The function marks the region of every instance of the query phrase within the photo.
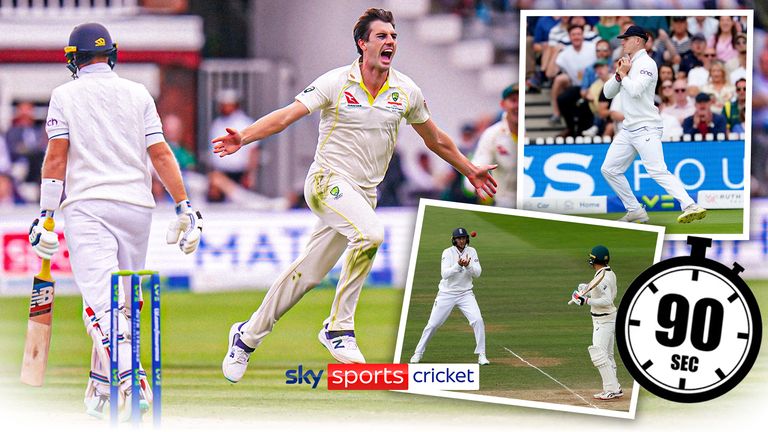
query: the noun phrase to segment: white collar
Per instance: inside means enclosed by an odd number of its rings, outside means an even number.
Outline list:
[[[84,74],[97,73],[111,72],[112,70],[110,66],[106,63],[100,62],[90,64],[83,67],[78,70],[78,75]]]

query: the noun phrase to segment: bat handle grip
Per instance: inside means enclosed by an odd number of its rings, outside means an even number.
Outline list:
[[[572,298],[570,301],[569,299],[568,305],[575,303],[574,302]]]
[[[44,279],[49,280],[51,279],[51,263],[50,259],[42,259],[42,266],[40,274]],[[55,223],[53,217],[47,216],[43,224],[44,228],[49,231],[53,231],[55,227]]]

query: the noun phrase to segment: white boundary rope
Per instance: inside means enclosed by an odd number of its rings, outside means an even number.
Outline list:
[[[596,409],[600,409],[600,408],[591,403],[583,397],[559,381],[550,375],[534,365],[530,363],[514,352],[506,347],[502,347],[507,351],[529,366],[535,369],[543,374],[547,377],[567,390],[575,396],[591,407]]]

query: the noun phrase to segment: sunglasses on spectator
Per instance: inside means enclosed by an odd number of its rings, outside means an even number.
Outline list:
[[[746,44],[746,40],[744,39],[737,39],[736,42],[736,44]]]
[[[746,87],[738,87],[737,86],[736,91],[746,91]]]
[[[677,88],[673,90],[677,93],[684,93],[688,90],[684,88]]]
[[[660,88],[665,89],[670,89],[673,87],[671,86],[663,86]]]
[[[716,57],[716,54],[704,54],[704,57],[712,57],[712,58]]]
[[[596,51],[599,52],[608,52],[611,50],[607,49],[603,48],[603,49],[598,48]]]

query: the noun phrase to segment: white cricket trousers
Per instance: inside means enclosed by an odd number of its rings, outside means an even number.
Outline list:
[[[74,202],[62,209],[65,222],[64,230],[74,279],[82,295],[85,305],[91,308],[98,319],[104,315],[109,315],[111,290],[111,273],[120,270],[142,270],[145,264],[152,213],[152,209],[116,201],[102,200],[83,200]],[[123,288],[129,284],[129,277],[124,277],[120,289],[120,307],[131,302],[126,300],[130,291]]]
[[[616,313],[603,317],[593,317],[593,329],[592,344],[602,349],[606,353],[608,360],[608,374],[611,376],[607,379],[603,379],[603,390],[610,391],[616,391],[619,387],[617,377],[617,366],[614,354],[615,326]]]
[[[640,210],[641,205],[633,193],[625,174],[628,169],[639,154],[647,172],[665,191],[679,201],[683,209],[694,203],[693,199],[689,196],[680,180],[669,172],[664,160],[663,151],[661,140],[662,134],[662,128],[655,128],[644,127],[631,131],[622,128],[615,137],[608,150],[601,171],[603,175],[622,202],[627,211]]]
[[[110,333],[111,273],[120,270],[142,270],[145,264],[152,213],[150,208],[109,200],[82,200],[74,202],[62,209],[65,222],[64,230],[73,276],[83,298],[83,307],[91,309],[105,336]],[[128,385],[131,371],[131,351],[128,320],[130,316],[130,289],[125,289],[130,283],[129,276],[121,279],[119,307],[125,312],[119,315],[118,326],[119,373],[123,388]],[[108,392],[109,364],[101,351],[105,349],[104,341],[93,340],[90,378],[99,386],[102,393]],[[90,316],[84,312],[83,316],[86,329],[92,324]]]
[[[485,354],[485,331],[483,319],[473,291],[470,290],[462,293],[453,293],[439,292],[435,300],[429,319],[415,350],[416,354],[423,355],[429,342],[435,333],[446,321],[454,307],[458,307],[467,319],[474,332],[476,343],[474,354]]]
[[[346,250],[346,255],[327,322],[329,331],[354,330],[354,316],[359,297],[365,280],[370,271],[378,248],[383,241],[384,233],[382,225],[375,213],[376,190],[365,191],[342,176],[327,170],[311,170],[305,182],[305,198],[311,210],[319,219],[304,251],[272,284],[260,306],[241,328],[243,343],[254,348],[258,346],[266,335],[271,332],[276,321],[324,278]]]

